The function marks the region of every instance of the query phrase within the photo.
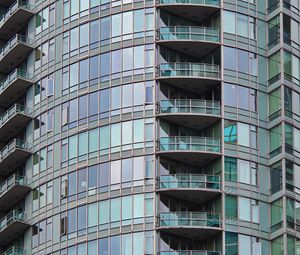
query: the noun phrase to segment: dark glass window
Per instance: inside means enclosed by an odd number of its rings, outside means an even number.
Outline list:
[[[249,53],[246,51],[240,50],[236,51],[238,52],[238,71],[241,72],[248,73],[249,67]]]
[[[236,50],[234,48],[224,47],[224,67],[225,69],[236,70]]]
[[[109,164],[108,162],[106,163],[100,164],[100,171],[99,178],[100,180],[99,179],[100,188],[106,187],[108,186],[110,181],[109,174]]]

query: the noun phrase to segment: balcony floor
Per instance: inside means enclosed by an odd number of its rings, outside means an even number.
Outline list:
[[[166,196],[185,201],[193,203],[201,204],[213,199],[217,197],[221,194],[221,191],[216,189],[202,189],[182,188],[176,188],[172,189],[158,189],[157,192],[159,192],[162,196]]]
[[[194,113],[161,113],[157,115],[157,116],[169,122],[173,123],[177,125],[183,126],[194,129],[200,130],[204,128],[209,126],[219,120],[221,117],[217,115],[196,114]]]
[[[12,173],[12,171],[19,167],[23,162],[24,164],[25,159],[31,155],[31,152],[27,150],[19,149],[21,148],[16,148],[15,150],[3,159],[0,163],[0,167],[1,171],[0,170],[0,175],[6,176]]]
[[[7,107],[18,100],[32,84],[33,83],[29,80],[22,78],[18,77],[8,85],[0,94],[0,107]]]
[[[19,221],[14,221],[8,226],[0,232],[0,245],[2,246],[6,245],[11,242],[23,233],[29,226],[29,224]]]
[[[159,8],[165,10],[179,16],[184,17],[190,20],[196,21],[200,24],[204,21],[208,19],[214,14],[220,11],[220,7],[214,6],[208,6],[196,4],[195,4],[173,3],[175,4],[160,4],[156,6]]]
[[[216,228],[212,227],[202,227],[184,226],[180,226],[170,227],[166,226],[160,227],[162,226],[158,227],[157,228],[157,229],[164,233],[170,234],[175,236],[182,237],[187,239],[191,239],[195,241],[199,241],[200,242],[210,238],[218,234],[222,231],[222,229],[217,227]]]
[[[32,118],[28,115],[20,112],[18,113],[17,113],[6,122],[4,124],[1,128],[0,126],[0,141],[2,141],[6,142],[10,140],[19,132],[23,129],[25,128],[28,123]]]
[[[2,211],[6,211],[22,199],[23,199],[26,194],[27,193],[29,192],[31,188],[29,186],[21,185],[15,185],[6,192],[1,196],[0,197],[0,210]]]
[[[167,84],[173,86],[198,94],[200,94],[210,89],[219,85],[220,85],[220,79],[216,78],[199,77],[187,76],[160,76],[156,79]]]
[[[6,6],[10,6],[16,1],[14,0],[0,0],[0,5]]]
[[[199,167],[203,165],[207,164],[211,161],[216,159],[221,156],[221,153],[217,152],[196,151],[190,150],[177,150],[175,151],[169,150],[167,151],[157,151],[157,154],[164,157],[168,158],[172,160],[179,161],[189,164],[194,165]]]
[[[0,28],[0,39],[8,40],[14,35],[20,31],[27,23],[30,18],[34,15],[34,13],[24,8],[17,8],[11,16],[4,22]],[[3,3],[8,3],[11,2],[7,0],[5,1],[0,0],[0,3],[5,2]]]
[[[157,44],[164,46],[170,49],[181,52],[187,55],[194,57],[201,58],[217,49],[220,45],[219,43],[216,43],[208,41],[200,41],[184,40],[180,40],[174,39],[176,40],[159,40],[158,39]]]
[[[33,48],[30,46],[26,44],[21,42],[17,42],[17,44],[12,47],[0,60],[0,72],[5,73],[9,73],[23,62],[25,61],[28,55]]]

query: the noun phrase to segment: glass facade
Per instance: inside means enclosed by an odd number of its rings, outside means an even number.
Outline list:
[[[298,0],[135,0],[52,0],[30,0],[24,1],[0,0],[0,254],[7,255],[244,255],[300,255],[300,36],[300,6]]]

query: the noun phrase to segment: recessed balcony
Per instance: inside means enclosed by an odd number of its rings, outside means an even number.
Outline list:
[[[159,0],[158,3],[158,7],[162,9],[166,10],[176,15],[189,18],[199,22],[201,22],[206,19],[207,19],[216,13],[219,12],[220,8],[220,1],[218,0]]]
[[[28,123],[32,118],[29,110],[22,105],[16,104],[15,104],[0,117],[0,140],[3,141],[8,141],[24,128],[25,128]]]
[[[15,34],[19,32],[22,28],[24,28],[30,18],[34,16],[33,7],[33,6],[23,1],[18,0],[13,3],[1,17],[0,20],[0,38],[8,40],[10,38]],[[9,5],[13,1],[7,0],[0,0],[0,4],[5,5]]]
[[[200,166],[208,163],[212,160],[218,158],[221,154],[221,143],[219,138],[200,137],[194,136],[175,136],[173,137],[161,137],[158,143],[158,149],[157,153],[170,159],[175,160],[181,161],[189,164],[196,165]]]
[[[5,211],[6,211],[11,207],[22,199],[24,198],[24,197],[30,190],[31,189],[27,180],[25,177],[17,175],[13,175],[6,180],[6,181],[1,184],[0,185],[0,210]]]
[[[30,156],[31,152],[28,145],[25,141],[18,139],[14,139],[0,151],[0,175],[8,175],[14,170],[18,167],[25,162],[26,158]]]
[[[217,251],[198,250],[180,250],[182,251],[176,250],[178,251],[164,251],[158,252],[158,255],[221,255],[221,252]]]
[[[160,213],[158,217],[158,229],[166,233],[178,236],[182,236],[188,239],[191,239],[199,241],[209,238],[217,234],[221,231],[221,220],[220,215],[211,213],[203,212],[190,212],[182,211],[180,212],[174,212]]]
[[[29,225],[25,220],[25,214],[26,213],[14,210],[7,215],[3,218],[1,219],[0,224],[0,245],[2,246],[6,245],[11,242],[22,234],[29,226]]]
[[[27,56],[29,53],[33,48],[30,44],[30,42],[27,37],[20,35],[15,35],[7,44],[3,46],[0,52],[0,72],[5,73],[9,73],[23,62],[26,60]]]
[[[0,255],[23,255],[25,254],[25,250],[23,248],[15,246],[13,246],[11,247],[3,253]]]
[[[158,191],[162,194],[182,200],[185,200],[193,202],[203,203],[216,197],[220,195],[221,191],[221,186],[220,177],[216,175],[207,175],[185,174],[179,174],[175,175],[164,175],[159,177],[158,186]]]
[[[25,255],[25,250],[23,248],[15,246],[13,246],[11,247],[3,253],[0,255]]]
[[[158,32],[158,38],[157,43],[161,45],[169,48],[175,51],[183,52],[185,54],[200,58],[212,52],[219,47],[220,39],[220,32],[218,28],[201,27],[191,26],[175,26],[171,27],[161,27]]]
[[[158,116],[161,118],[176,124],[186,126],[192,128],[202,129],[212,124],[221,118],[221,113],[220,102],[216,101],[197,99],[174,99],[170,100],[163,100],[159,102],[159,112]]]
[[[0,84],[0,107],[4,107],[5,108],[18,100],[26,91],[33,83],[31,79],[32,79],[32,75],[31,75],[25,71],[20,69],[15,69],[7,76],[5,78]]]
[[[182,89],[186,89],[198,93],[200,93],[212,87],[220,84],[220,69],[219,65],[208,64],[204,63],[182,62],[177,62],[173,63],[164,63],[160,64],[158,68],[157,79],[162,82],[178,87]]]

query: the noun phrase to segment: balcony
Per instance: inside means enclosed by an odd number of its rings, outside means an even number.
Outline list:
[[[5,73],[9,73],[23,62],[26,60],[27,56],[32,49],[33,49],[29,42],[28,38],[25,37],[21,35],[15,35],[7,44],[3,46],[0,52],[0,72]]]
[[[0,220],[0,245],[2,246],[6,245],[11,242],[22,234],[26,229],[30,225],[25,222],[25,214],[26,213],[14,210]]]
[[[6,175],[8,175],[14,170],[22,164],[24,163],[25,159],[31,155],[28,144],[23,141],[24,140],[14,139],[0,151],[0,170],[1,168],[0,175],[8,176]]]
[[[19,0],[17,0],[11,5],[10,6],[6,12],[1,16],[0,21],[0,38],[4,40],[7,40],[17,33],[23,28],[24,28],[30,18],[34,16],[33,7],[33,6]],[[0,0],[0,4],[7,5],[11,4],[12,0]]]
[[[159,214],[158,225],[159,230],[169,234],[183,236],[188,239],[191,239],[199,241],[209,238],[217,234],[221,231],[221,219],[219,215],[210,213],[202,212],[187,212],[183,211],[181,212],[173,212],[163,213]]]
[[[163,137],[159,139],[158,146],[158,151],[157,153],[170,159],[185,162],[185,163],[200,166],[206,164],[213,160],[217,158],[221,155],[221,143],[219,138],[198,137],[194,136],[193,137],[187,136],[176,136],[172,137]]]
[[[4,107],[5,108],[7,107],[18,100],[32,84],[33,82],[31,81],[32,77],[33,76],[29,74],[25,71],[20,69],[14,69],[0,84],[0,107]]]
[[[8,178],[5,182],[0,185],[0,210],[5,211],[6,211],[12,206],[18,202],[29,192],[31,188],[30,188],[26,178],[22,176],[16,175],[12,175],[12,176]]]
[[[217,251],[213,251],[199,250],[182,250],[180,251],[164,251],[158,252],[158,255],[221,255],[221,252]]]
[[[176,175],[166,175],[160,176],[158,184],[158,191],[162,194],[182,200],[186,200],[192,202],[196,202],[203,203],[216,197],[221,194],[221,186],[220,177],[216,175],[207,175],[185,174],[180,174]]]
[[[22,248],[14,246],[13,246],[7,250],[3,253],[0,255],[23,255],[25,254],[25,250]]]
[[[158,34],[158,39],[157,43],[173,50],[182,52],[191,56],[200,58],[208,54],[216,49],[220,44],[220,32],[218,28],[201,27],[191,26],[175,26],[173,27],[163,27],[159,29]]]
[[[176,15],[187,17],[194,20],[198,22],[201,22],[206,19],[210,17],[216,13],[220,10],[220,1],[218,0],[158,0],[158,7],[162,9],[164,9]]]
[[[11,139],[12,137],[16,136],[18,132],[25,128],[29,121],[32,119],[29,110],[22,105],[16,104],[15,104],[0,117],[0,140],[3,141],[7,141]]]
[[[221,118],[221,113],[220,102],[216,101],[205,100],[197,99],[174,99],[172,100],[164,100],[160,101],[159,106],[159,117],[164,119],[175,124],[185,126],[192,128],[202,129],[212,124]]]
[[[220,67],[217,65],[203,63],[183,62],[178,62],[174,63],[165,63],[161,64],[158,68],[157,79],[160,81],[180,88],[189,90],[198,93],[200,93],[208,89],[213,86],[217,86],[220,82]]]

